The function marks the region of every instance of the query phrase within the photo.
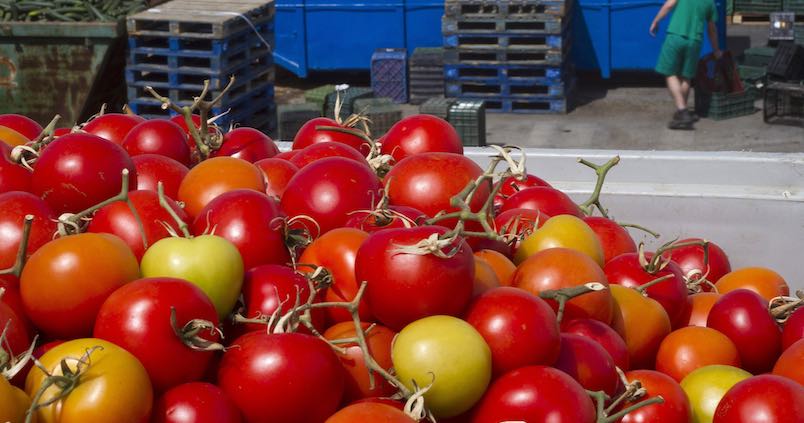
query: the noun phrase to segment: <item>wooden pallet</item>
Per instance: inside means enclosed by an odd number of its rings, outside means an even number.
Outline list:
[[[221,39],[250,27],[249,21],[254,25],[258,25],[274,18],[275,7],[273,0],[174,0],[127,17],[127,27],[130,36],[178,36],[190,38],[202,38]],[[244,15],[248,20],[243,19]]]
[[[731,19],[733,24],[756,25],[770,25],[770,13],[757,13],[735,12]]]

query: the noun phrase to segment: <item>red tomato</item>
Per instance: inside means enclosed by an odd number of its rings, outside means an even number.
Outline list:
[[[445,120],[433,115],[419,114],[404,118],[389,129],[383,138],[381,153],[392,156],[398,162],[408,157],[418,154],[436,152],[463,154],[463,144],[456,130]]]
[[[686,375],[699,368],[716,364],[740,367],[740,356],[734,343],[726,336],[716,330],[706,327],[690,326],[673,331],[661,342],[656,359],[656,370],[671,376],[679,383]]]
[[[710,292],[700,292],[700,293],[689,295],[687,300],[688,305],[683,316],[679,321],[681,326],[695,326],[706,327],[706,323],[711,309],[721,296],[721,294]]]
[[[551,248],[539,252],[531,256],[519,265],[512,278],[512,286],[524,289],[536,295],[543,291],[573,287],[592,282],[597,282],[607,286],[607,278],[596,262],[586,255],[577,251],[565,248]],[[577,318],[592,318],[607,324],[611,321],[613,304],[610,291],[606,289],[601,291],[593,292],[582,295],[567,301],[563,318],[569,320]],[[552,300],[547,301],[557,311],[557,303]]]
[[[4,114],[0,116],[0,126],[5,126],[18,132],[30,140],[37,138],[42,133],[43,129],[38,123],[24,115],[14,114]]]
[[[634,402],[627,402],[622,405],[623,409],[645,400],[661,396],[665,402],[639,408],[627,414],[622,418],[621,423],[663,422],[684,423],[692,423],[692,416],[690,404],[686,394],[679,384],[667,375],[653,370],[635,370],[626,373],[626,379],[630,382],[638,380],[647,391],[647,395]]]
[[[27,250],[28,257],[52,239],[56,229],[55,221],[56,217],[47,204],[35,195],[25,192],[9,192],[0,194],[0,269],[6,269],[14,266],[22,236],[23,224],[26,215],[34,215]]]
[[[560,353],[554,367],[570,375],[586,389],[592,391],[603,391],[608,395],[614,398],[620,385],[614,362],[612,358],[604,348],[592,340],[579,335],[563,333],[561,337]]]
[[[441,258],[431,254],[420,254],[401,252],[400,248],[416,245],[434,234],[443,235],[447,230],[441,227],[424,226],[407,229],[390,229],[373,233],[364,242],[357,253],[355,265],[357,281],[367,281],[366,296],[369,307],[378,320],[393,330],[400,330],[410,322],[435,314],[458,315],[463,312],[471,298],[474,278],[474,258],[467,244],[460,238],[443,251],[455,250],[455,254],[448,258]]]
[[[326,233],[309,245],[299,259],[299,263],[306,265],[319,266],[324,267],[332,278],[332,283],[325,293],[325,302],[349,302],[354,299],[360,286],[355,275],[355,261],[358,250],[369,235],[365,232],[358,229],[348,228],[338,228]],[[325,311],[331,322],[352,322],[352,315],[342,308],[327,308]],[[359,306],[359,314],[362,321],[372,321],[373,317],[364,297]],[[300,270],[306,273],[312,273],[315,267],[301,266]]]
[[[309,146],[301,150],[290,159],[290,162],[295,165],[300,169],[318,160],[329,157],[343,157],[363,164],[367,164],[365,157],[356,149],[346,144],[335,142],[321,142]]]
[[[767,301],[771,301],[775,297],[789,295],[789,288],[787,283],[779,274],[772,270],[760,267],[749,267],[735,270],[725,275],[719,279],[715,285],[719,293],[724,294],[739,289],[747,289],[755,292]]]
[[[0,304],[7,306],[14,312],[27,332],[29,336],[36,333],[35,329],[26,315],[20,291],[18,278],[10,274],[6,274],[4,275],[0,275],[0,288],[4,290],[2,295],[0,295]]]
[[[254,163],[263,173],[265,177],[266,187],[266,194],[280,199],[290,180],[299,170],[297,166],[288,161],[272,157],[274,158],[263,159]]]
[[[785,349],[777,361],[773,369],[772,373],[777,375],[786,377],[796,381],[804,387],[804,339],[800,339]]]
[[[360,403],[347,406],[328,418],[324,423],[352,423],[356,422],[365,423],[413,423],[417,422],[401,411],[389,405],[374,403]]]
[[[791,314],[785,322],[783,327],[782,338],[782,347],[784,351],[799,340],[804,338],[804,308],[799,308]]]
[[[275,158],[288,161],[301,151],[299,150],[290,150],[288,151],[282,152],[273,157]]]
[[[271,138],[256,129],[245,127],[240,127],[232,130],[225,134],[220,148],[212,153],[212,157],[229,156],[237,158],[253,163],[258,161],[276,156],[279,152],[278,148]]]
[[[583,215],[579,207],[573,202],[571,198],[562,192],[554,188],[548,187],[532,187],[520,191],[513,195],[505,201],[500,211],[503,212],[512,209],[522,208],[536,210],[543,212],[550,216],[557,216],[563,214],[569,214],[581,218]]]
[[[120,192],[122,180],[121,172],[126,168],[129,172],[129,189],[134,190],[137,186],[137,175],[133,162],[123,148],[96,136],[80,133],[74,133],[60,137],[48,145],[42,152],[36,163],[32,178],[32,192],[42,197],[57,214],[68,212],[79,212],[116,195]]]
[[[212,233],[228,240],[237,247],[242,257],[245,269],[265,264],[285,264],[290,262],[290,255],[285,243],[281,219],[285,217],[276,201],[265,194],[247,189],[237,189],[219,195],[207,204],[194,220],[192,227],[195,234]]]
[[[509,421],[544,422],[548,421],[582,423],[596,422],[595,406],[583,387],[562,371],[553,368],[541,366],[528,366],[508,373],[493,382],[475,409],[471,419],[471,423],[497,423]]]
[[[525,238],[543,225],[551,216],[537,210],[518,208],[516,209],[510,209],[500,213],[495,218],[495,227],[498,233],[505,236],[518,237],[521,239]],[[515,255],[521,241],[517,240],[511,245],[511,256]]]
[[[255,166],[247,161],[231,157],[216,157],[204,161],[196,166],[184,177],[179,188],[177,199],[184,202],[186,211],[190,217],[196,218],[204,207],[221,194],[239,189],[248,189],[260,192],[265,192],[265,184],[262,172]]]
[[[0,334],[7,328],[6,335],[0,348],[0,352],[10,352],[16,356],[25,352],[29,347],[31,343],[30,334],[22,317],[15,312],[10,306],[3,302],[0,302]]]
[[[180,385],[168,390],[155,404],[152,420],[153,423],[238,423],[242,422],[240,413],[233,401],[225,395],[219,387],[208,383],[194,382]]]
[[[604,252],[604,262],[607,263],[616,257],[622,254],[637,252],[637,247],[627,230],[614,221],[608,218],[593,216],[588,216],[583,218],[584,222],[593,230],[599,239]]]
[[[26,312],[36,326],[51,338],[73,339],[90,335],[99,309],[108,296],[121,286],[139,277],[139,270],[137,259],[125,243],[114,235],[85,233],[56,239],[39,249],[29,260],[23,270],[20,280],[21,293]]]
[[[416,226],[421,222],[427,219],[426,215],[415,208],[403,206],[389,206],[384,210],[360,210],[353,212],[345,224],[345,226],[362,230],[369,233],[372,233],[380,230],[394,228],[402,228]]]
[[[188,145],[186,132],[180,127],[174,123],[166,120],[155,119],[142,122],[129,131],[122,143],[123,148],[133,157],[144,154],[156,154],[171,158],[187,166],[192,165],[191,151]]]
[[[629,370],[629,358],[627,346],[621,336],[613,329],[609,326],[597,320],[589,319],[576,319],[568,321],[564,321],[561,326],[562,333],[568,333],[582,336],[595,342],[605,349],[609,354],[613,360],[615,365],[623,370]]]
[[[190,139],[191,137],[188,124],[186,118],[182,115],[176,115],[168,119],[172,122],[176,124],[182,128],[186,133],[188,137],[188,142],[194,145],[194,140]],[[201,116],[193,113],[192,118],[194,125],[197,129],[200,129],[201,123]]]
[[[141,227],[126,202],[121,201],[110,204],[97,211],[89,225],[86,231],[96,233],[107,233],[116,235],[126,243],[135,255],[139,262],[148,246],[152,245],[157,241],[170,235],[164,225],[166,224],[177,233],[181,233],[179,226],[166,210],[160,205],[157,193],[150,191],[132,191],[129,195],[143,227]],[[172,199],[166,198],[171,207],[181,219],[187,221],[187,215]],[[143,230],[147,242],[147,246],[143,244]]]
[[[332,157],[319,160],[301,170],[291,179],[281,200],[282,209],[291,217],[302,215],[310,217],[318,224],[321,234],[344,225],[352,211],[371,208],[374,201],[379,198],[380,183],[373,171],[367,166],[345,158]]]
[[[31,186],[32,172],[29,170],[13,162],[6,157],[0,157],[0,193],[15,191],[31,191]],[[5,145],[1,141],[0,144]]]
[[[730,338],[736,346],[741,358],[742,368],[754,374],[758,374],[770,370],[781,352],[781,331],[773,318],[768,311],[767,304],[764,299],[754,292],[744,289],[740,289],[723,295],[715,304],[711,310],[706,325],[721,332]]]
[[[761,375],[748,378],[739,382],[726,392],[718,405],[713,418],[713,423],[743,423],[766,422],[800,422],[804,413],[804,387],[786,378],[772,375]]]
[[[145,121],[145,119],[141,117],[133,115],[114,113],[108,113],[93,119],[82,128],[83,131],[111,141],[116,144],[121,145],[127,134],[137,125]]]
[[[249,423],[280,422],[320,423],[335,412],[341,400],[344,390],[344,377],[340,361],[330,347],[320,339],[307,335],[295,333],[271,334],[252,332],[237,339],[224,354],[218,370],[218,382],[223,391],[233,399]]]
[[[356,343],[338,345],[346,350],[345,353],[337,353],[343,367],[346,372],[344,401],[350,402],[366,398],[394,395],[396,388],[379,375],[374,373],[374,386],[372,390],[367,366],[365,365],[363,351]],[[366,335],[366,340],[370,354],[382,368],[389,370],[394,366],[391,357],[391,346],[395,336],[395,332],[381,325],[374,325]],[[355,338],[357,333],[353,321],[337,323],[324,333],[325,338],[331,341],[345,339]],[[368,329],[371,325],[367,323],[360,323],[363,330]]]
[[[162,182],[165,195],[173,199],[177,199],[180,185],[183,179],[189,171],[187,167],[180,163],[170,158],[158,155],[147,154],[138,156],[131,158],[134,164],[137,172],[137,190],[148,190],[157,192],[158,188],[158,183]]]
[[[491,349],[493,377],[497,377],[510,371],[530,365],[553,365],[558,357],[561,343],[555,313],[545,301],[523,290],[510,287],[502,287],[492,289],[479,296],[470,306],[464,319],[479,332]]]
[[[132,353],[145,367],[155,390],[164,391],[180,384],[200,380],[212,362],[213,352],[196,350],[185,344],[193,335],[181,330],[190,320],[201,319],[215,326],[218,325],[217,313],[211,301],[199,288],[187,281],[171,278],[145,278],[130,283],[120,288],[107,298],[98,313],[93,332],[94,337],[110,341]],[[197,335],[209,342],[219,342],[219,335],[213,330],[205,330]],[[171,314],[175,309],[176,327],[172,325]],[[180,330],[181,336],[175,332]]]
[[[524,189],[535,187],[551,187],[551,185],[546,181],[534,175],[526,174],[524,180],[520,180],[517,176],[510,176],[503,180],[498,195],[506,199],[511,196]]]
[[[319,117],[310,120],[303,125],[295,135],[292,146],[293,150],[300,150],[314,144],[326,142],[336,142],[348,145],[360,151],[363,155],[367,155],[370,151],[370,146],[366,140],[355,135],[333,130],[325,129],[321,127],[329,127],[342,128],[342,126],[332,119],[323,117]]]
[[[706,275],[707,280],[712,281],[717,281],[732,270],[727,254],[715,243],[709,242],[708,247],[708,262],[704,263],[704,247],[696,245],[678,248],[667,252],[663,255],[667,258],[678,264],[683,274],[693,280]],[[677,241],[678,244],[696,241],[703,241],[699,238],[690,238]],[[700,286],[706,291],[710,290],[709,286],[704,284]]]

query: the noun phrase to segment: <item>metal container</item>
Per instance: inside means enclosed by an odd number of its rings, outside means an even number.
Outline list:
[[[125,65],[125,23],[121,21],[116,23],[8,22],[0,23],[0,97],[0,113],[18,113],[28,116],[42,124],[48,123],[56,113],[62,116],[62,125],[70,125],[85,120],[98,111],[103,103],[107,103],[109,111],[119,111],[125,103],[126,95],[123,69]]]

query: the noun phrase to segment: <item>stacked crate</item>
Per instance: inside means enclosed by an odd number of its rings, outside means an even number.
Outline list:
[[[222,93],[232,75],[236,82],[212,111],[214,116],[229,111],[215,123],[225,127],[234,124],[252,127],[273,135],[277,125],[274,97],[274,70],[272,53],[274,42],[274,0],[213,1],[209,0],[174,0],[128,17],[129,51],[126,72],[129,106],[133,112],[146,117],[163,117],[165,113],[160,103],[144,89],[149,86],[178,105],[188,105],[201,93],[205,79],[210,83],[207,101]]]
[[[371,83],[374,94],[378,97],[389,98],[398,103],[406,103],[408,100],[407,53],[407,49],[379,49],[372,55],[371,64]]]
[[[444,49],[440,48],[421,47],[415,49],[410,59],[409,75],[410,104],[421,104],[427,101],[431,98],[444,96],[445,89],[444,70]]]
[[[567,113],[574,84],[573,72],[568,62],[571,39],[570,23],[572,0],[521,0],[514,2],[479,0],[447,0],[442,25],[445,47],[445,64],[446,96],[470,100],[483,100],[488,111],[523,113]]]
[[[403,112],[401,106],[394,103],[390,98],[362,98],[356,100],[354,104],[354,112],[362,114],[370,120],[369,127],[372,138],[376,138],[386,134],[391,127],[402,119]]]

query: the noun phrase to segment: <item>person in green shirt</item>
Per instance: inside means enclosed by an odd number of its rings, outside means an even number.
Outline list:
[[[693,124],[698,117],[688,110],[687,105],[690,89],[690,82],[695,75],[700,55],[704,29],[708,30],[709,37],[715,57],[720,59],[721,53],[719,48],[716,23],[717,15],[714,0],[666,0],[654,19],[650,27],[651,36],[655,36],[660,21],[673,11],[673,13],[655,70],[666,77],[667,86],[676,106],[676,110],[669,125],[669,129],[693,129]]]

